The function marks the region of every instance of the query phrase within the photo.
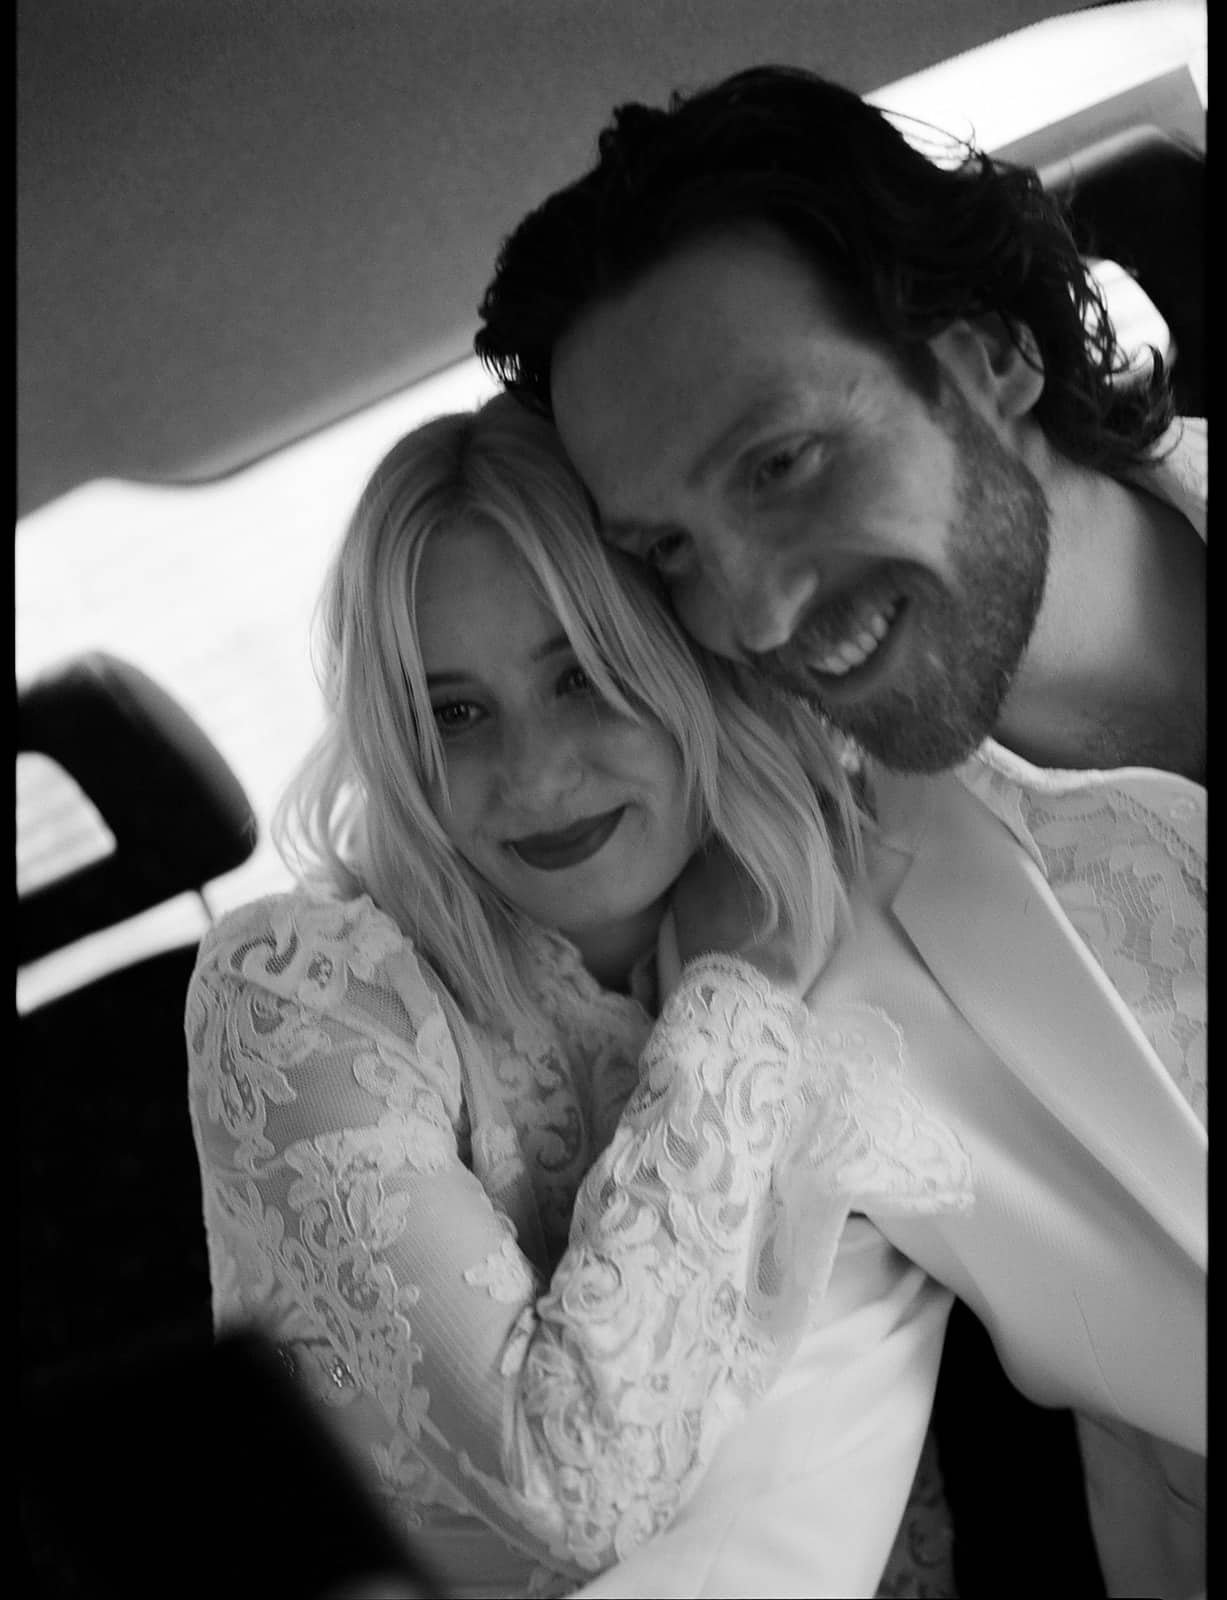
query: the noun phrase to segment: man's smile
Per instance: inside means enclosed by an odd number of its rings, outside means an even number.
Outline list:
[[[876,654],[886,637],[903,602],[898,600],[888,603],[884,608],[874,608],[859,618],[853,631],[849,632],[840,643],[816,656],[811,653],[808,661],[815,672],[828,676],[843,677],[861,667]]]
[[[753,658],[758,666],[772,677],[811,694],[865,689],[871,668],[875,679],[881,675],[910,604],[899,573],[891,569],[839,597],[821,602],[802,623],[787,644],[779,650]]]

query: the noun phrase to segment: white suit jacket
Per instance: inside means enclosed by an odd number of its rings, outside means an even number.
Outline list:
[[[1202,1587],[1206,1386],[1207,1136],[1134,1019],[1066,919],[1035,861],[952,775],[912,789],[908,826],[873,854],[872,881],[880,898],[858,898],[855,933],[840,948],[812,998],[887,1002],[909,1045],[909,1084],[964,1142],[972,1158],[977,1203],[969,1214],[920,1220],[873,1219],[897,1247],[969,1303],[989,1328],[1004,1366],[1022,1391],[1038,1402],[1078,1411],[1093,1522],[1110,1593],[1184,1600]]]
[[[1107,1420],[1084,1437],[1095,1530],[1110,1593],[1188,1600],[1204,1586],[1200,1464],[1205,1448],[1205,1133],[1132,1017],[1065,918],[1036,863],[955,777],[912,786],[886,846],[873,850],[869,887],[853,901],[854,925],[808,998],[818,1012],[830,1001],[863,1001],[885,1009],[903,1029],[909,1086],[960,1137],[972,1159],[976,1200],[972,1212],[923,1219],[871,1218],[882,1235],[980,1313],[1013,1379],[1032,1399]],[[581,1591],[582,1600],[651,1596],[868,1595],[906,1491],[932,1393],[931,1339],[944,1328],[943,1306],[917,1302],[901,1318],[883,1301],[881,1329],[868,1330],[861,1236],[838,1269],[860,1293],[855,1316],[840,1302],[782,1383],[727,1439],[695,1497],[670,1530]]]
[[[1205,1450],[1206,1134],[1131,1014],[1062,912],[1038,865],[955,777],[949,775],[912,789],[908,832],[896,829],[872,867],[883,903],[857,902],[857,930],[838,952],[814,1000],[839,996],[886,1002],[908,1041],[910,1084],[967,1145],[975,1170],[976,1204],[971,1213],[947,1218],[876,1220],[898,1247],[967,1300],[989,1326],[1008,1372],[1034,1400],[1113,1417],[1196,1452]]]

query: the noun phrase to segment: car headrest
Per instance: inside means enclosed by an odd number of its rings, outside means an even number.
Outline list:
[[[195,891],[246,861],[257,843],[258,823],[245,791],[219,751],[183,707],[139,669],[107,653],[95,650],[65,662],[18,689],[18,753],[39,753],[52,759],[73,779],[99,813],[116,842],[113,852],[21,897],[18,920],[18,965],[22,965],[185,892]]]

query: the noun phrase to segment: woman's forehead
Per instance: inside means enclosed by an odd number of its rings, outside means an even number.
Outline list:
[[[471,522],[435,534],[425,544],[416,587],[416,622],[423,662],[428,675],[487,674],[501,666],[509,670],[534,663],[568,643],[558,615],[547,601],[535,574],[508,534],[482,522]]]

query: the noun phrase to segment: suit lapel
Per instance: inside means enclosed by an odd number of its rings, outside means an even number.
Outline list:
[[[923,782],[926,792],[912,840],[913,861],[894,896],[892,909],[933,973],[961,1012],[1007,1066],[1204,1270],[1206,1262],[1206,1135],[1133,1017],[1063,914],[1041,870],[1003,826],[952,775]],[[913,818],[918,780],[907,780]]]

